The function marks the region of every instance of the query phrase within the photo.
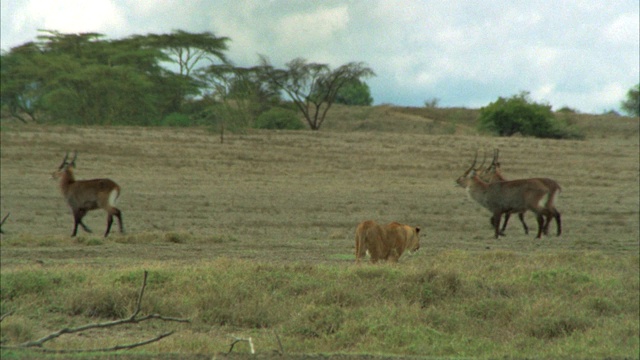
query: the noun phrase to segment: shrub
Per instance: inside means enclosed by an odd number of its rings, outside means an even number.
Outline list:
[[[303,129],[304,126],[295,112],[284,108],[271,108],[271,109],[259,115],[255,122],[254,127],[261,129],[275,129],[298,130]]]
[[[574,114],[579,113],[576,110],[567,106],[565,106],[556,111],[559,113],[563,113]]]
[[[191,119],[186,114],[178,113],[174,112],[164,117],[162,121],[162,126],[179,127],[187,127],[191,125]]]
[[[68,304],[69,310],[69,315],[75,316],[80,315],[109,319],[123,318],[132,313],[130,309],[138,294],[137,290],[132,288],[114,288],[110,286],[97,286],[74,292],[71,296]]]
[[[373,103],[373,99],[371,96],[369,87],[366,83],[356,78],[346,82],[343,86],[338,89],[335,101],[336,104],[364,106],[369,106]]]
[[[621,103],[621,107],[624,112],[631,116],[640,116],[640,83],[630,89],[627,93],[627,98]]]
[[[438,108],[438,107],[440,100],[439,98],[432,98],[424,101],[424,105],[425,107],[430,109],[434,109]]]
[[[564,121],[555,117],[551,109],[550,105],[534,103],[529,99],[528,92],[522,92],[507,99],[501,97],[496,101],[480,109],[479,124],[480,129],[495,133],[501,136],[509,136],[517,134],[542,138],[571,139],[579,139],[583,137],[579,132],[572,128]]]

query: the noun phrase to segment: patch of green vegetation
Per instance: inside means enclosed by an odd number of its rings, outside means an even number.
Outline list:
[[[333,254],[328,257],[328,258],[332,260],[344,260],[355,261],[355,255],[353,254]]]
[[[144,312],[192,319],[189,344],[173,343],[174,351],[205,347],[212,353],[228,344],[212,344],[207,334],[211,329],[252,334],[265,350],[274,340],[271,328],[276,330],[286,350],[291,353],[316,353],[327,352],[408,355],[503,357],[517,356],[550,357],[606,355],[612,357],[636,356],[638,348],[638,291],[637,266],[615,266],[616,259],[592,253],[583,257],[560,254],[520,255],[506,251],[487,252],[481,257],[462,251],[442,253],[428,264],[413,263],[339,266],[298,263],[279,264],[226,259],[198,263],[188,267],[151,265]],[[65,271],[52,274],[24,270],[3,274],[2,291],[3,312],[12,309],[15,313],[13,320],[1,324],[5,341],[11,343],[33,337],[41,322],[52,328],[58,321],[53,314],[58,313],[97,321],[125,317],[133,311],[142,275],[140,268],[92,273],[89,269],[68,267]],[[56,298],[56,308],[51,307],[50,298]],[[563,346],[547,346],[560,340]],[[608,345],[612,342],[619,345],[614,349]]]
[[[297,113],[288,109],[280,108],[275,107],[259,115],[254,122],[254,127],[260,129],[269,129],[292,130],[297,130],[304,129],[305,126],[300,119]]]
[[[517,134],[542,138],[567,139],[584,139],[584,135],[576,128],[570,125],[561,118],[557,118],[552,111],[550,105],[536,103],[531,100],[528,92],[523,92],[506,99],[501,97],[494,102],[480,109],[480,115],[478,121],[480,129],[494,133],[500,136],[510,136]]]

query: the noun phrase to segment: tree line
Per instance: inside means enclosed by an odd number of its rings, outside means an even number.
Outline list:
[[[351,62],[332,69],[328,64],[314,63],[301,58],[290,60],[283,69],[274,67],[266,55],[259,56],[258,64],[251,67],[236,67],[226,55],[230,38],[217,36],[210,32],[194,33],[176,30],[168,34],[135,35],[120,39],[111,40],[98,33],[63,33],[51,30],[42,30],[35,40],[2,52],[0,59],[0,99],[3,117],[11,117],[24,122],[93,125],[133,125],[140,126],[159,125],[180,126],[203,125],[216,126],[222,130],[250,127],[288,129],[320,129],[333,103],[353,105],[372,105],[370,89],[364,80],[376,74],[364,62]],[[558,138],[578,138],[582,137],[564,121],[555,117],[550,105],[533,103],[528,97],[528,91],[509,98],[500,98],[482,109],[478,122],[479,127],[502,136],[510,136],[517,133],[530,136]],[[621,103],[622,110],[633,117],[640,113],[638,84],[628,91],[626,100]],[[437,99],[424,103],[428,107],[437,107]]]
[[[310,129],[319,130],[332,103],[359,105],[371,105],[373,101],[365,79],[376,74],[363,62],[351,62],[333,69],[329,65],[310,62],[301,58],[291,60],[282,69],[274,67],[266,56],[260,56],[257,66],[245,68],[234,66],[227,56],[229,38],[217,36],[210,32],[194,33],[176,30],[168,34],[135,35],[120,39],[111,40],[98,33],[64,33],[44,29],[36,39],[2,53],[0,61],[1,86],[0,97],[3,113],[24,122],[81,124],[86,125],[218,125],[229,128],[251,126],[263,113],[279,114],[288,113],[290,121],[261,121],[268,126],[286,127],[296,122],[300,125],[299,113]]]

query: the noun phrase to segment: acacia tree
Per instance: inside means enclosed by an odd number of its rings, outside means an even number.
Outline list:
[[[229,63],[224,52],[228,49],[227,43],[230,39],[227,37],[218,37],[210,32],[205,32],[196,34],[187,32],[180,30],[175,30],[170,34],[151,34],[143,36],[136,36],[135,38],[142,39],[148,44],[163,51],[167,56],[167,60],[178,65],[179,74],[188,77],[201,61],[206,61],[213,63],[219,61],[223,63]]]
[[[162,53],[158,50],[146,48],[139,43],[133,42],[104,40],[104,35],[93,33],[66,34],[51,30],[42,30],[36,42],[30,42],[14,48],[2,57],[2,103],[14,117],[25,121],[29,119],[36,121],[47,120],[87,124],[111,124],[115,123],[144,124],[157,116],[158,103],[154,77],[161,77],[165,74],[157,62]]]
[[[169,34],[160,34],[136,35],[130,38],[152,48],[160,50],[165,55],[162,60],[166,62],[176,64],[178,72],[174,77],[165,76],[163,85],[164,89],[174,89],[168,96],[170,112],[179,111],[184,99],[191,95],[198,95],[201,88],[206,85],[200,82],[193,72],[204,62],[211,64],[219,63],[228,64],[228,60],[224,52],[228,50],[227,42],[231,40],[227,37],[217,37],[212,32],[191,33],[180,30],[175,30]]]
[[[106,40],[102,34],[94,33],[67,34],[49,30],[42,30],[36,40],[11,49],[1,57],[1,80],[0,99],[3,110],[7,110],[12,116],[25,122],[46,119],[76,123],[109,124],[119,123],[144,125],[155,122],[158,118],[180,110],[186,96],[199,94],[203,84],[191,73],[205,60],[226,62],[225,50],[228,38],[219,38],[210,33],[194,34],[179,31],[166,35],[133,36],[124,39]],[[167,63],[176,63],[178,69],[166,67]]]
[[[0,99],[3,109],[6,108],[11,116],[25,123],[32,121],[37,122],[43,95],[47,92],[43,85],[44,83],[48,66],[48,59],[43,56],[38,48],[32,42],[23,46],[14,48],[11,52],[2,53],[0,59]]]
[[[339,90],[347,83],[376,75],[373,70],[361,62],[351,62],[332,70],[327,64],[311,63],[302,58],[297,58],[286,64],[286,69],[275,69],[266,57],[260,56],[260,71],[265,81],[284,92],[294,103],[302,113],[309,126],[313,130],[318,130],[324,121],[327,113],[336,99]]]
[[[221,65],[211,65],[205,68],[198,69],[197,74],[198,78],[204,85],[203,99],[210,104],[204,111],[204,115],[212,124],[219,127],[221,135],[221,141],[223,141],[225,128],[233,131],[246,128],[252,120],[252,105],[257,103],[255,94],[251,85],[251,79],[255,76],[254,72],[250,69],[236,67],[226,64]]]

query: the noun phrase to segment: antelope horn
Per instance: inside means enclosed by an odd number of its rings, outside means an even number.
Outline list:
[[[478,152],[478,150],[476,150],[475,156],[473,162],[470,167],[466,170],[463,176],[466,177],[474,168],[477,162]]]
[[[71,162],[70,163],[74,168],[75,166],[75,161],[77,157],[77,151],[75,151],[74,154],[74,156]]]
[[[494,166],[496,163],[497,158],[497,154],[496,149],[494,149],[492,161],[490,165],[490,168]]]
[[[68,152],[67,152],[64,159],[63,160],[60,166],[59,165],[59,169],[62,169],[67,163],[68,158],[69,154]]]
[[[486,152],[485,150],[483,157],[483,159],[482,164],[476,169],[481,169],[484,165],[484,164],[486,161]]]

